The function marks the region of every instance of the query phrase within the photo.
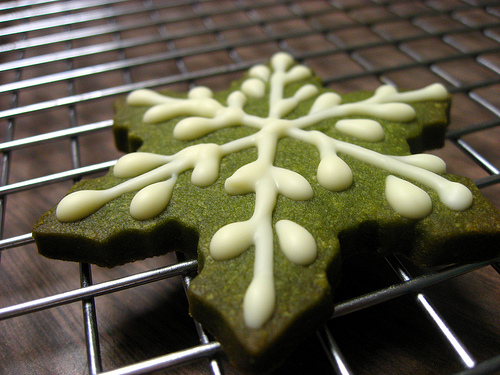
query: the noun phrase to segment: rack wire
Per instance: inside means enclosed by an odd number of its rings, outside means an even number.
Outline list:
[[[341,92],[356,89],[372,89],[384,82],[410,88],[437,81],[443,82],[454,95],[455,103],[445,149],[435,152],[453,160],[450,171],[470,177],[500,209],[500,183],[498,145],[500,125],[500,7],[496,1],[314,0],[222,0],[130,1],[122,0],[16,1],[0,3],[0,106],[2,167],[0,171],[1,253],[0,277],[1,373],[67,374],[71,373],[110,374],[179,373],[240,373],[225,361],[220,345],[188,316],[185,295],[178,291],[187,288],[198,264],[177,254],[148,260],[110,270],[44,259],[37,255],[30,232],[35,219],[58,201],[74,180],[101,174],[118,158],[110,135],[113,99],[140,87],[183,89],[202,84],[221,89],[253,64],[267,60],[272,53],[282,49],[313,68],[327,86]],[[334,315],[277,373],[295,372],[349,374],[402,373],[495,374],[500,370],[500,345],[499,262],[495,261],[423,271],[414,269],[393,256],[381,261],[369,260],[368,269],[350,264],[351,277],[341,287]],[[404,340],[397,334],[384,335],[391,330],[405,330]],[[407,331],[421,329],[417,340]],[[368,336],[375,344],[361,344]],[[378,323],[385,328],[373,329]]]

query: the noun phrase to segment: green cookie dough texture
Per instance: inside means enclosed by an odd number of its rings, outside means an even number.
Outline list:
[[[220,341],[230,360],[241,368],[264,371],[280,362],[297,342],[333,315],[332,292],[339,279],[342,258],[361,253],[400,254],[422,267],[490,259],[498,255],[500,240],[500,216],[468,179],[446,174],[440,158],[415,154],[442,146],[449,115],[450,96],[438,85],[404,93],[384,85],[374,93],[359,92],[341,96],[324,88],[307,67],[296,64],[288,54],[277,53],[267,65],[257,65],[227,91],[213,93],[205,88],[195,88],[186,95],[169,92],[156,93],[141,89],[116,104],[114,131],[117,147],[127,153],[105,177],[78,182],[69,193],[97,190],[92,196],[70,200],[78,195],[69,194],[62,202],[37,220],[33,232],[40,254],[53,258],[91,263],[109,267],[178,250],[199,256],[199,274],[189,286],[190,313]],[[82,204],[83,210],[72,210],[74,204]],[[112,194],[119,185],[125,189]]]

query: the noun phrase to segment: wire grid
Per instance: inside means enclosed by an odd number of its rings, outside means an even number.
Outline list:
[[[500,6],[495,2],[467,1],[328,1],[324,0],[304,1],[128,1],[116,0],[58,1],[9,1],[0,4],[1,39],[1,71],[2,167],[0,176],[2,251],[2,305],[0,315],[3,324],[17,324],[25,335],[41,328],[37,319],[48,310],[59,326],[62,320],[77,321],[73,302],[81,302],[83,325],[82,341],[63,341],[52,351],[78,347],[60,358],[68,364],[52,363],[50,368],[33,370],[8,344],[0,367],[6,373],[74,373],[139,374],[162,370],[171,373],[240,373],[225,362],[220,346],[181,310],[193,328],[192,332],[167,332],[163,340],[169,340],[169,334],[183,342],[169,351],[156,353],[170,346],[155,345],[149,358],[130,356],[122,363],[108,360],[117,342],[108,343],[120,323],[113,324],[116,316],[99,312],[114,308],[100,300],[117,295],[110,303],[124,304],[114,309],[128,309],[126,302],[140,307],[142,293],[149,298],[169,290],[175,295],[181,283],[186,289],[197,267],[196,261],[185,259],[179,254],[106,271],[80,263],[77,273],[73,266],[39,258],[35,252],[29,228],[39,215],[57,202],[74,180],[104,173],[118,157],[110,136],[112,100],[139,87],[185,89],[201,83],[220,90],[253,64],[267,60],[275,51],[284,50],[313,68],[327,86],[342,92],[354,89],[372,89],[383,82],[411,88],[442,80],[454,95],[459,110],[448,134],[447,150],[459,161],[450,168],[473,179],[495,205],[500,208],[498,159],[493,141],[498,138],[500,65]],[[424,288],[486,269],[500,270],[497,262],[450,267],[422,274],[392,256],[385,260],[395,276],[389,284],[338,301],[333,319],[309,339],[324,350],[313,359],[324,363],[321,372],[341,374],[375,373],[346,358],[355,358],[336,341],[335,321],[406,295],[420,315],[430,318],[432,328],[442,339],[443,350],[451,353],[448,374],[492,374],[500,370],[500,348],[496,347],[480,357],[445,320]],[[52,341],[51,328],[44,334],[35,339]],[[80,330],[81,322],[60,329]],[[176,337],[193,335],[188,344]],[[173,301],[185,307],[186,303],[180,296]],[[498,275],[494,272],[491,281],[498,284]],[[137,291],[132,296],[123,294],[125,290]],[[79,286],[71,283],[79,274]],[[25,348],[28,355],[33,355],[33,349]],[[5,336],[12,344],[13,337]]]

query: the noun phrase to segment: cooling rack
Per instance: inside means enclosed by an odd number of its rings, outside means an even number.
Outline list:
[[[0,2],[0,128],[2,160],[0,175],[1,250],[0,279],[0,374],[142,374],[146,373],[239,374],[225,359],[220,346],[188,314],[185,290],[196,271],[196,261],[173,254],[111,269],[45,259],[38,255],[30,234],[34,221],[64,195],[74,180],[103,174],[120,155],[114,148],[111,132],[112,100],[140,87],[167,88],[184,91],[194,85],[207,85],[215,90],[224,88],[244,70],[283,49],[315,70],[326,86],[341,92],[374,88],[385,82],[412,89],[437,81],[445,84],[454,96],[452,120],[445,148],[434,152],[448,162],[450,172],[470,177],[496,206],[500,209],[500,125],[500,6],[497,2],[467,0],[419,1],[321,0],[273,1],[227,0],[127,1],[123,0],[25,1]],[[275,373],[390,374],[493,374],[500,371],[500,281],[498,261],[428,270],[417,270],[395,257],[384,259],[359,259],[345,266],[345,276],[339,288],[334,317],[308,338]]]

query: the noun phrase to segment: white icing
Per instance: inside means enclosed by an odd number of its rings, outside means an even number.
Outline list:
[[[221,109],[215,113],[213,118],[195,117],[187,117],[177,123],[173,132],[175,138],[182,140],[191,140],[199,138],[223,127],[240,125],[244,114],[240,108],[233,107],[229,107],[224,109]]]
[[[375,95],[376,96],[384,97],[384,101],[402,101],[407,103],[423,101],[439,101],[446,100],[449,96],[449,94],[445,88],[441,84],[435,83],[430,85],[423,88],[406,92],[398,93],[395,87],[387,85],[381,86],[376,90]]]
[[[227,99],[227,103],[228,107],[243,109],[244,105],[246,104],[247,98],[243,92],[239,91],[234,91],[229,95]]]
[[[220,146],[213,144],[203,144],[202,147],[198,147],[189,150],[196,153],[194,166],[191,177],[191,181],[195,186],[204,187],[211,185],[217,180],[219,173],[220,162],[224,154]]]
[[[176,117],[188,115],[197,116],[204,116],[200,118],[207,116],[212,117],[216,115],[218,111],[222,110],[224,107],[216,100],[209,98],[203,98],[199,99],[191,99],[188,101],[180,101],[180,100],[169,103],[159,104],[150,108],[150,109],[146,111],[143,117],[143,121],[146,123],[156,123],[169,120]]]
[[[307,66],[301,65],[297,65],[293,67],[284,75],[285,79],[285,84],[306,79],[312,76],[312,72]]]
[[[222,158],[222,153],[219,146],[212,144],[199,144],[185,148],[178,153],[169,157],[165,157],[162,165],[138,175],[138,170],[133,168],[139,164],[133,159],[146,160],[145,153],[134,153],[125,155],[117,162],[119,172],[134,177],[106,190],[85,190],[72,193],[63,198],[57,207],[56,214],[58,220],[65,222],[76,221],[82,219],[96,211],[106,203],[124,194],[136,191],[140,191],[150,185],[170,178],[190,169],[198,169],[198,173],[194,173],[194,182],[200,186],[207,186],[214,182],[218,175],[218,164],[215,158]],[[139,216],[151,218],[153,214],[142,214]],[[159,160],[152,155],[151,160]],[[208,154],[211,160],[206,160]],[[132,217],[139,219],[131,213]],[[125,160],[121,164],[121,159]]]
[[[160,104],[171,103],[177,100],[148,89],[140,89],[132,92],[127,96],[126,102],[131,105],[140,106],[152,106]]]
[[[160,166],[169,161],[169,157],[163,155],[141,152],[134,152],[136,153],[127,154],[119,159],[113,168],[113,172],[116,177],[123,178],[128,178],[135,177]]]
[[[258,78],[263,81],[266,82],[268,81],[271,73],[270,69],[266,66],[261,64],[257,65],[256,65],[249,69],[249,76],[254,78]]]
[[[211,98],[213,97],[213,93],[211,89],[207,87],[203,86],[198,86],[191,89],[190,89],[187,96],[191,99],[200,99]]]
[[[411,183],[394,176],[389,175],[386,180],[385,194],[388,202],[393,209],[403,217],[411,219],[421,219],[429,215],[432,210],[432,202],[427,192]]]
[[[308,113],[313,113],[322,111],[336,106],[340,104],[341,102],[341,96],[335,93],[331,92],[327,92],[322,94],[318,96],[311,107],[310,112]]]
[[[359,114],[377,117],[392,121],[402,122],[406,122],[410,121],[414,119],[416,115],[415,110],[410,105],[403,103],[389,103],[371,104],[365,103],[364,107],[359,109],[359,102],[352,106],[351,110],[346,113],[350,115],[353,114]]]
[[[226,179],[225,184],[225,188],[228,193],[234,195],[240,195],[250,193],[254,191],[255,185],[255,181],[262,179],[265,173],[265,167],[263,163],[259,163],[256,161],[240,167],[233,175]]]
[[[440,185],[436,189],[439,195],[441,202],[446,206],[452,210],[457,211],[463,211],[467,209],[472,205],[473,201],[473,196],[471,191],[465,186],[459,183],[443,180],[445,181],[439,181]]]
[[[241,88],[242,92],[248,96],[249,96],[257,98],[262,98],[265,94],[266,86],[264,82],[260,79],[256,78],[251,78],[246,80],[242,83]]]
[[[292,56],[284,52],[278,52],[271,57],[271,66],[274,68],[275,72],[284,72],[290,68],[295,62]]]
[[[153,218],[157,216],[167,208],[175,186],[176,178],[173,177],[165,181],[154,183],[143,188],[133,198],[130,205],[130,213],[132,217],[138,220],[145,220]]]
[[[79,220],[88,216],[96,211],[113,198],[113,195],[107,190],[100,191],[96,190],[83,190],[81,191],[74,192],[64,197],[59,203],[56,209],[56,215],[58,220],[62,222],[71,222]]]
[[[356,138],[360,140],[374,142],[379,142],[384,140],[385,134],[383,129],[379,122],[373,120],[367,119],[343,119],[345,120],[340,120],[335,124],[335,128],[341,132],[345,134]]]
[[[289,220],[281,220],[276,223],[276,230],[278,237],[281,250],[290,261],[299,265],[306,266],[314,262],[317,256],[317,246],[314,237],[303,227]]]
[[[274,166],[277,147],[280,138],[293,137],[317,148],[320,156],[317,173],[318,184],[331,191],[344,191],[354,183],[351,169],[337,154],[347,155],[369,165],[436,190],[442,202],[452,210],[462,210],[472,204],[472,195],[466,187],[451,182],[439,175],[445,168],[444,163],[437,158],[425,156],[394,156],[384,155],[356,145],[334,139],[318,131],[306,130],[321,121],[350,116],[365,116],[394,121],[404,122],[413,120],[416,114],[409,102],[425,100],[444,100],[448,95],[442,85],[432,85],[424,89],[401,93],[391,86],[382,86],[370,98],[353,103],[342,103],[339,95],[334,93],[318,94],[318,88],[306,83],[288,98],[283,95],[287,84],[308,78],[312,74],[309,68],[295,64],[292,57],[285,53],[279,53],[272,57],[270,67],[258,65],[250,69],[248,79],[243,82],[241,89],[230,94],[225,105],[214,99],[212,91],[204,87],[191,89],[186,98],[172,98],[146,90],[138,90],[129,95],[128,100],[130,105],[150,105],[143,118],[145,123],[156,123],[182,116],[187,116],[175,125],[172,135],[179,140],[194,140],[219,129],[240,125],[257,129],[254,134],[222,145],[200,144],[188,147],[173,155],[160,157],[139,153],[127,155],[118,161],[114,171],[118,177],[131,178],[114,187],[100,191],[83,191],[70,194],[61,201],[57,209],[57,217],[62,221],[75,221],[89,215],[111,200],[126,193],[137,192],[131,204],[131,215],[141,220],[151,218],[160,213],[167,206],[178,175],[192,169],[192,183],[198,186],[208,186],[218,179],[221,160],[227,155],[253,147],[257,148],[257,160],[239,168],[225,182],[225,189],[230,194],[255,193],[255,205],[252,217],[246,221],[228,224],[215,232],[210,245],[210,255],[217,260],[232,259],[253,246],[255,252],[253,278],[244,297],[243,312],[246,325],[255,328],[261,328],[274,313],[276,299],[274,287],[273,264],[274,249],[273,214],[279,194],[294,200],[306,200],[313,198],[313,190],[309,182],[296,172]],[[316,242],[305,228],[283,219],[276,224],[276,233],[282,250],[290,261],[303,265],[311,264],[317,258]],[[406,181],[391,176],[387,184],[389,204],[403,216],[421,217],[430,210],[427,193]],[[374,121],[339,122],[339,130],[358,138],[374,141],[381,140],[383,133]],[[263,97],[266,90],[265,81],[269,86],[269,110],[267,118],[249,114],[243,110],[248,97]],[[302,101],[315,98],[308,114],[293,119],[285,119]],[[420,202],[418,209],[409,207],[409,201]]]
[[[446,163],[440,158],[434,155],[428,154],[413,154],[415,155],[397,156],[392,156],[394,159],[399,160],[407,164],[422,168],[427,170],[438,174],[442,174],[446,172]]]
[[[274,182],[276,185],[278,193],[290,199],[298,201],[307,200],[311,199],[314,195],[312,188],[308,181],[302,176],[296,172],[281,168],[272,167],[271,171]]]
[[[127,97],[126,102],[131,105],[142,106],[155,106],[161,104],[182,103],[184,99],[170,97],[156,92],[148,89],[141,89],[131,92]],[[193,88],[189,91],[187,96],[191,99],[205,99],[213,97],[213,92],[209,88],[202,86],[197,87]]]
[[[224,260],[231,259],[239,255],[251,247],[254,243],[253,234],[255,229],[254,221],[249,220],[247,221],[231,223],[218,230],[213,237],[210,244],[210,255],[216,260]]]
[[[244,320],[247,326],[251,328],[258,329],[262,327],[273,315],[275,308],[276,300],[274,284],[274,278],[272,274],[255,274],[244,296],[243,307]]]
[[[356,145],[335,140],[335,147],[337,151],[348,154],[368,164],[379,168],[400,176],[420,183],[438,192],[438,194],[442,203],[449,208],[453,210],[463,210],[471,206],[472,202],[472,194],[468,188],[463,185],[452,182],[441,176],[433,172],[414,165],[408,164],[391,156],[383,155]]]
[[[353,179],[352,169],[339,157],[334,152],[324,157],[322,157],[317,170],[317,175],[318,183],[325,188],[331,191],[342,191],[347,189],[352,185]]]

